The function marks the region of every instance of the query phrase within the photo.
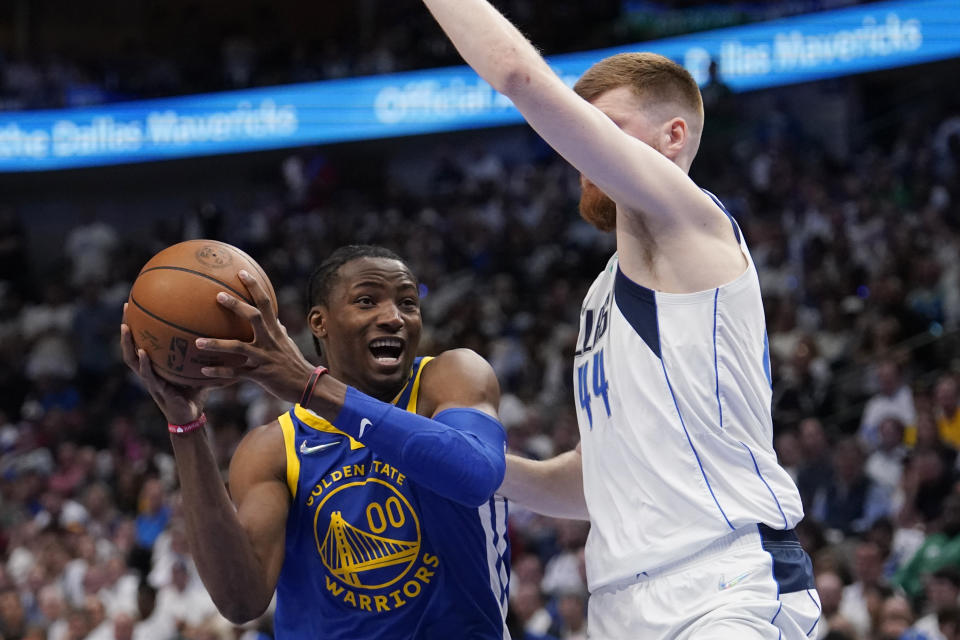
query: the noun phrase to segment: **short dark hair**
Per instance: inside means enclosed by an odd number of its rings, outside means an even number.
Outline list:
[[[345,264],[354,260],[364,258],[382,258],[400,261],[409,271],[409,267],[401,257],[391,250],[381,246],[373,245],[346,245],[337,249],[312,272],[308,283],[307,300],[308,310],[318,304],[326,304],[330,293],[337,280],[339,269]]]
[[[401,263],[412,273],[408,264],[397,254],[391,250],[377,245],[346,245],[337,249],[324,260],[312,273],[308,281],[307,294],[307,314],[314,306],[327,304],[331,292],[338,279],[340,268],[344,265],[354,260],[364,258],[381,258],[395,260]],[[318,337],[312,336],[317,355],[322,357],[322,350]]]

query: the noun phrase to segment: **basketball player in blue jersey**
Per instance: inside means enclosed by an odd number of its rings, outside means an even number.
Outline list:
[[[314,368],[304,358],[271,311],[268,295],[257,280],[241,274],[256,306],[222,293],[219,302],[252,323],[254,342],[198,339],[200,348],[246,355],[246,365],[236,369],[212,368],[204,372],[222,382],[247,378],[295,406],[275,421],[249,432],[231,460],[228,496],[202,426],[205,391],[176,388],[155,376],[144,351],[136,352],[126,324],[121,329],[124,360],[141,378],[168,421],[178,468],[190,541],[200,575],[222,614],[237,623],[261,616],[276,590],[275,632],[278,640],[508,639],[505,622],[509,561],[505,500],[493,496],[504,474],[505,433],[497,418],[499,388],[491,367],[471,350],[450,350],[434,358],[415,357],[422,328],[417,280],[399,257],[382,247],[350,246],[335,251],[315,272],[310,281],[308,321],[327,366]]]
[[[518,31],[485,0],[423,0],[467,63],[520,110],[529,124],[582,174],[581,212],[595,227],[616,232],[617,250],[584,299],[574,373],[581,441],[578,449],[541,463],[510,458],[502,495],[554,516],[589,517],[591,527],[586,548],[590,637],[605,639],[752,639],[805,638],[815,634],[820,609],[809,560],[792,529],[804,515],[796,486],[778,463],[772,447],[771,393],[765,324],[757,273],[739,228],[715,197],[697,187],[687,175],[698,147],[705,117],[698,85],[682,67],[661,56],[640,53],[615,55],[592,66],[571,91]]]

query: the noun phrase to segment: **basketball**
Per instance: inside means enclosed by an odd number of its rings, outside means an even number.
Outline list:
[[[234,246],[214,240],[199,239],[186,241],[169,247],[154,255],[140,271],[131,289],[125,317],[136,346],[145,350],[151,359],[155,372],[168,381],[183,386],[201,386],[214,383],[200,371],[205,366],[241,366],[245,360],[242,356],[199,351],[194,342],[199,337],[252,341],[253,333],[249,322],[217,303],[215,295],[222,290],[252,305],[256,304],[237,274],[244,269],[263,283],[271,299],[274,316],[277,312],[276,294],[265,272],[249,255]]]

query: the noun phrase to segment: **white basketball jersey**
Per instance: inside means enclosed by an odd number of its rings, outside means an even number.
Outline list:
[[[803,516],[799,493],[790,476],[779,466],[772,445],[771,386],[768,343],[757,272],[735,221],[732,228],[749,263],[746,271],[733,281],[715,289],[689,294],[658,293],[629,280],[619,269],[616,254],[595,281],[584,300],[574,374],[582,448],[584,487],[592,525],[586,548],[587,575],[590,591],[685,558],[741,526],[763,523],[775,529],[791,529]]]

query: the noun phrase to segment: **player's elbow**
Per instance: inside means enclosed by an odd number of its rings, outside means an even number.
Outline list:
[[[494,89],[500,93],[512,99],[516,99],[533,88],[538,73],[543,72],[539,65],[540,61],[525,58],[524,51],[517,49],[508,49],[503,51],[497,56],[496,73],[489,80]]]
[[[520,64],[510,64],[503,69],[494,89],[505,96],[515,101],[520,98],[531,89],[534,79],[533,74],[530,69]]]
[[[492,498],[503,482],[506,467],[504,456],[497,458],[486,458],[475,465],[469,478],[464,482],[465,490],[461,502],[467,506],[474,507],[482,506]]]
[[[234,598],[216,603],[218,611],[229,621],[236,625],[243,625],[260,617],[265,613],[270,603],[269,597],[264,603],[263,598],[245,600],[237,598]]]

